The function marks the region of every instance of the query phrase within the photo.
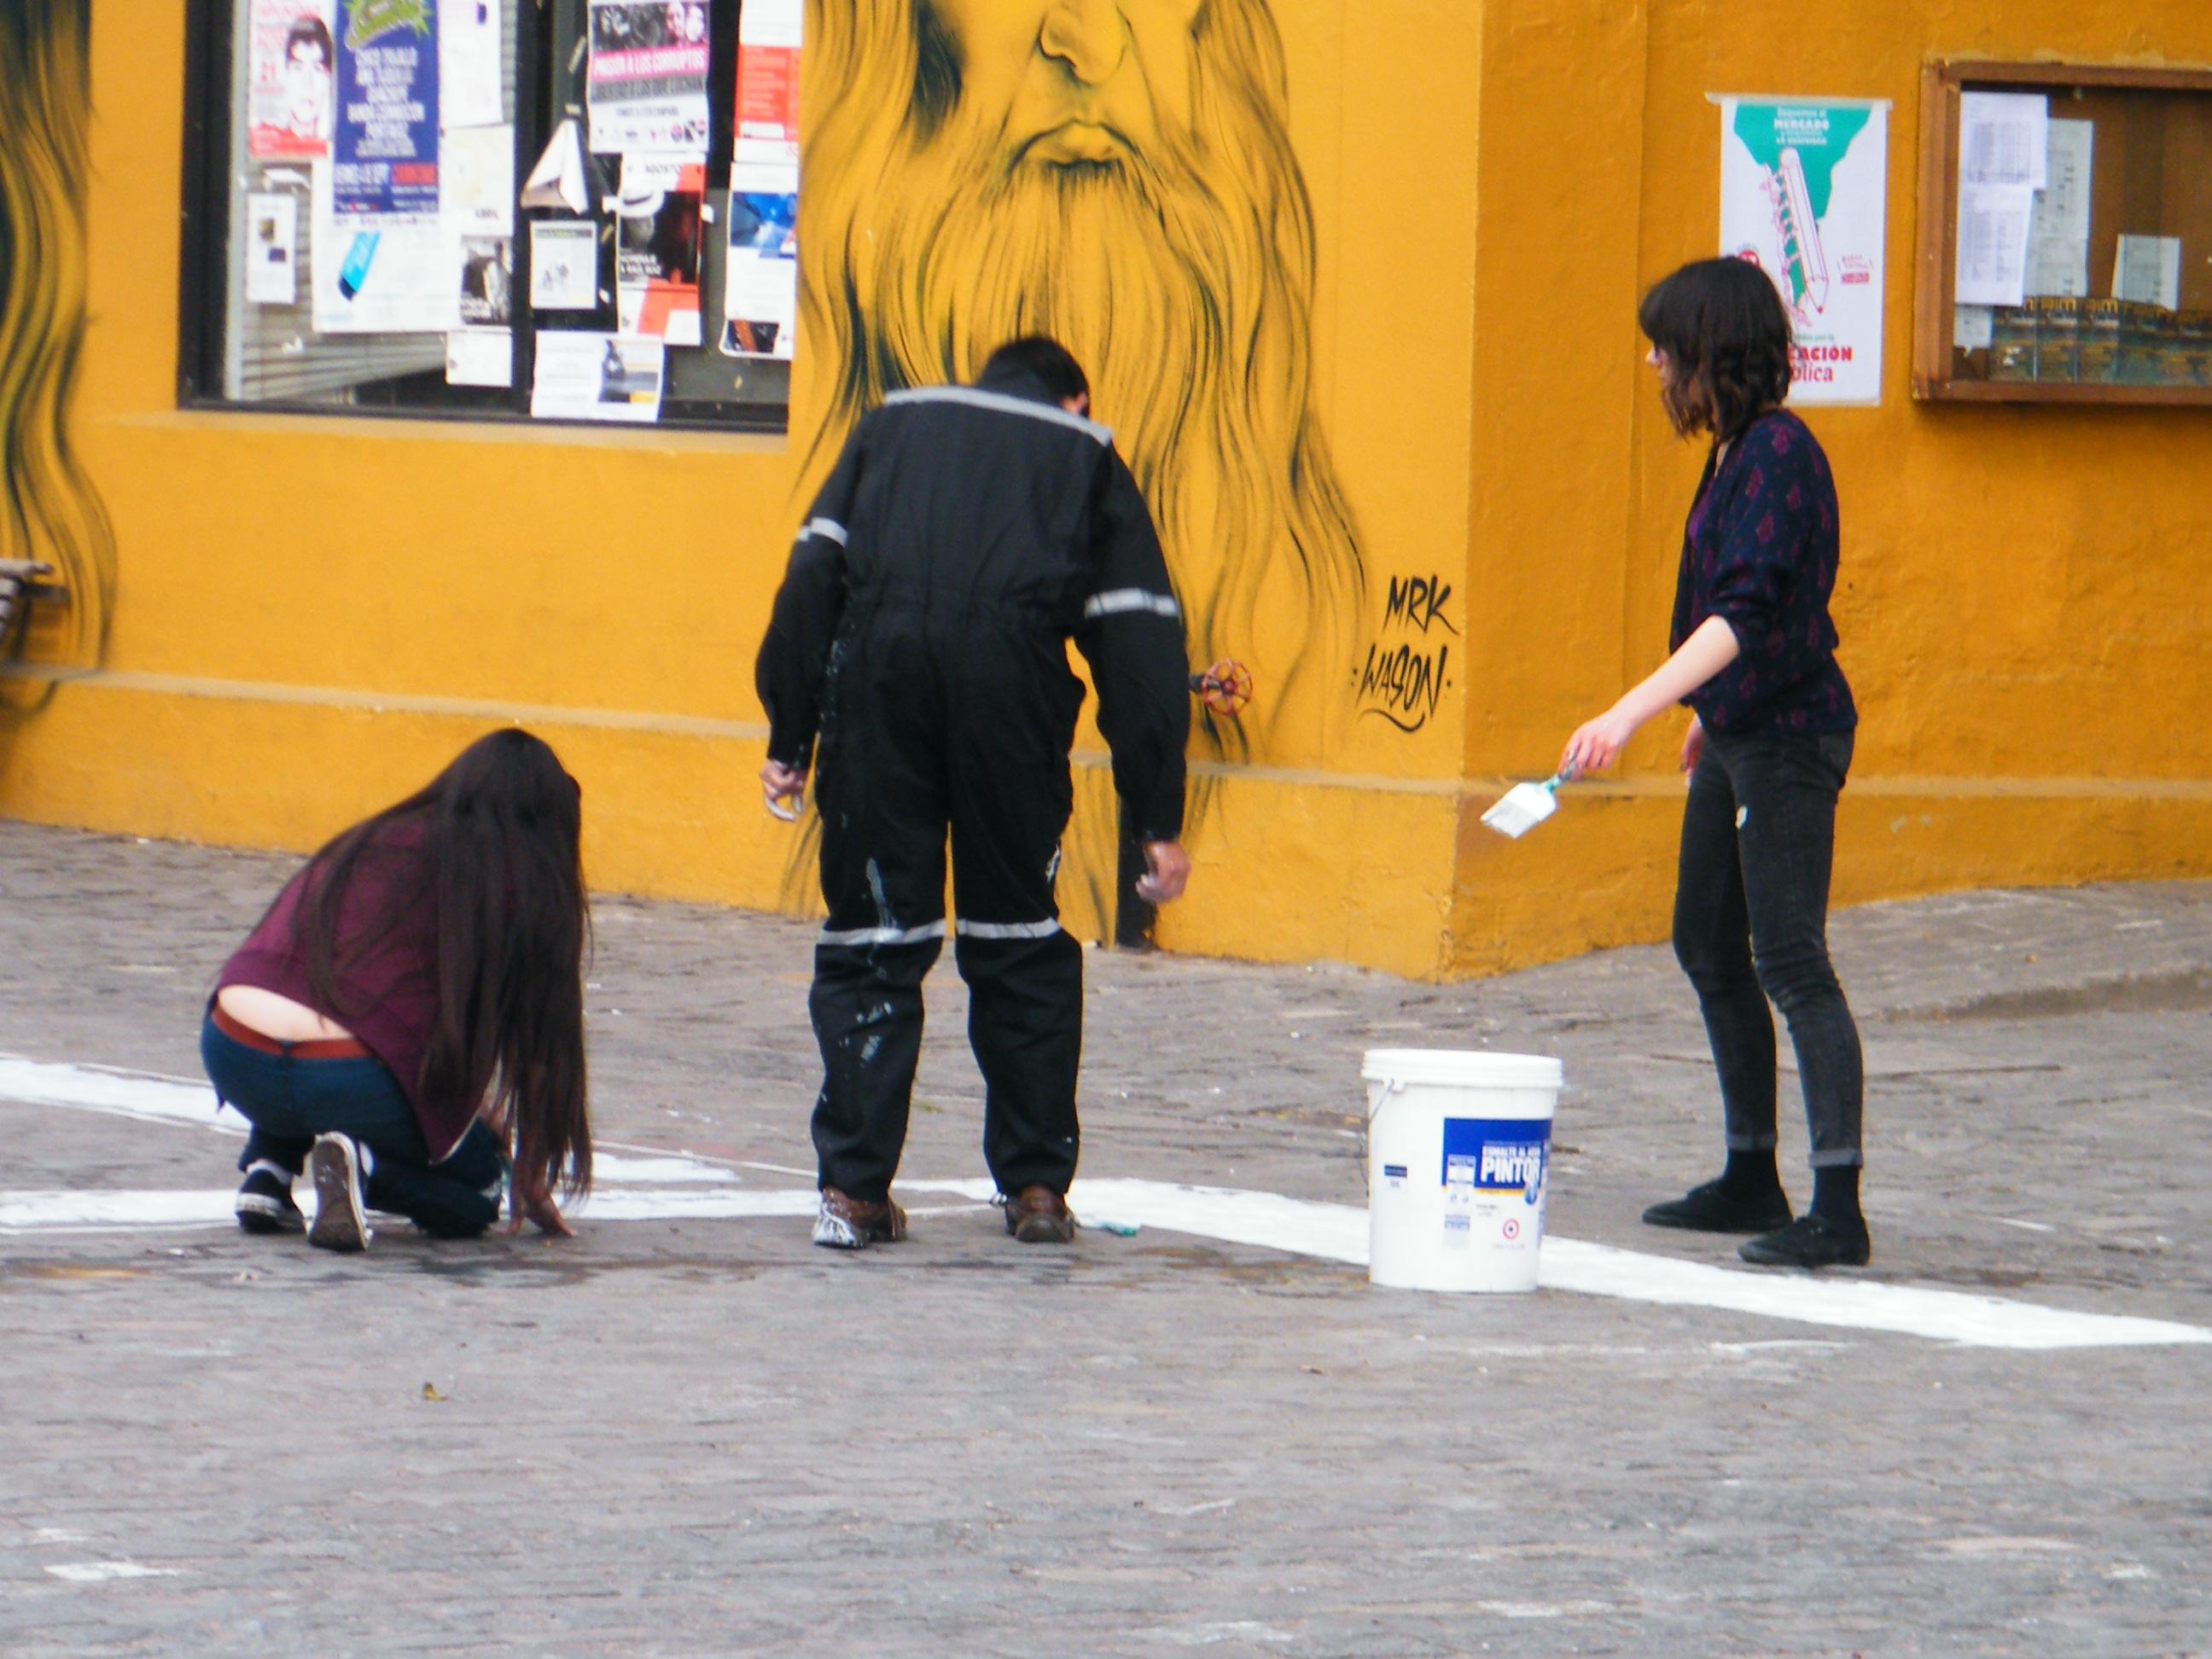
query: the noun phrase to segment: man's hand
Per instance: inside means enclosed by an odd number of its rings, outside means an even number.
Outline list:
[[[805,769],[794,769],[771,759],[763,765],[759,775],[768,811],[785,822],[797,821],[809,774]]]
[[[1134,883],[1136,894],[1148,903],[1158,905],[1174,901],[1183,893],[1192,868],[1189,856],[1178,841],[1156,841],[1145,842],[1143,848],[1148,872]]]
[[[1680,769],[1686,774],[1694,771],[1702,755],[1705,740],[1705,733],[1700,719],[1694,715],[1684,739],[1680,753]]]

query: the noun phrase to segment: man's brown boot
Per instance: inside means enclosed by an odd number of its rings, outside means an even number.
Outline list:
[[[812,1236],[815,1244],[834,1249],[860,1249],[872,1243],[897,1242],[906,1237],[906,1218],[902,1210],[889,1198],[872,1202],[857,1200],[831,1185],[821,1188],[821,1202]]]
[[[1003,1201],[1008,1232],[1024,1243],[1066,1243],[1073,1241],[1078,1224],[1062,1194],[1042,1184],[1027,1186]]]

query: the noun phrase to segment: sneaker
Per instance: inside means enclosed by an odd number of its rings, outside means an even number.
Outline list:
[[[1642,1222],[1653,1226],[1721,1233],[1770,1233],[1791,1224],[1792,1212],[1785,1193],[1778,1186],[1770,1192],[1749,1198],[1733,1191],[1717,1179],[1695,1188],[1680,1199],[1656,1204],[1643,1211]]]
[[[239,1226],[246,1232],[256,1234],[299,1233],[306,1225],[305,1217],[292,1196],[290,1176],[281,1173],[274,1164],[258,1161],[246,1176],[235,1197],[234,1207]]]
[[[1744,1260],[1755,1264],[1809,1268],[1836,1265],[1857,1267],[1866,1265],[1870,1258],[1870,1242],[1863,1222],[1848,1228],[1810,1211],[1786,1226],[1741,1244],[1737,1254]]]
[[[1021,1242],[1027,1243],[1066,1243],[1073,1241],[1078,1224],[1062,1194],[1040,1183],[1024,1188],[1018,1194],[1002,1200],[1008,1232]]]
[[[906,1237],[906,1213],[890,1198],[871,1202],[857,1200],[831,1185],[821,1188],[821,1201],[812,1235],[814,1244],[833,1249],[857,1250],[873,1243],[897,1242]]]
[[[359,1252],[368,1248],[372,1234],[363,1210],[360,1151],[351,1138],[328,1133],[315,1140],[307,1166],[315,1188],[318,1208],[307,1235],[310,1244],[334,1251]]]

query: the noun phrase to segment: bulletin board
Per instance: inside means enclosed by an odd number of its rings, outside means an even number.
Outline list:
[[[2212,405],[2212,70],[1947,59],[1929,64],[1923,77],[1913,388],[1919,400]]]

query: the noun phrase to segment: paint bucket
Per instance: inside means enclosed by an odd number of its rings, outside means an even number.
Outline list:
[[[1544,1213],[1552,1121],[1564,1074],[1560,1060],[1550,1057],[1455,1050],[1381,1049],[1368,1051],[1361,1073],[1369,1091],[1370,1278],[1378,1285],[1437,1291],[1524,1291],[1534,1290]]]

